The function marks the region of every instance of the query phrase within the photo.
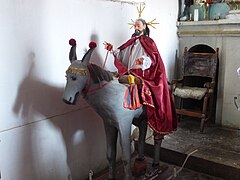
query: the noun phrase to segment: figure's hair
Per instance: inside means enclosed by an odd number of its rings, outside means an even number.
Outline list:
[[[144,35],[150,36],[150,29],[149,29],[147,24],[145,20],[141,18],[139,18],[135,21],[140,21],[144,24],[142,25],[146,25],[146,28],[144,30]]]

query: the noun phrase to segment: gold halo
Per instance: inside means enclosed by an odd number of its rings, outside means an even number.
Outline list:
[[[143,18],[141,17],[144,9],[145,9],[145,4],[143,7],[141,2],[138,8],[137,6],[138,15],[139,13],[138,18]],[[154,19],[148,22],[147,21],[147,25],[152,27],[156,29],[157,28],[153,25],[159,24],[160,23],[156,22],[156,18],[154,18]],[[130,29],[134,27],[135,22],[132,18],[131,21],[131,22],[127,23],[131,26]]]

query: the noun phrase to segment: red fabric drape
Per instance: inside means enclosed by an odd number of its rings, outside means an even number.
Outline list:
[[[141,93],[143,104],[145,104],[147,108],[147,115],[149,124],[152,129],[156,132],[162,134],[167,134],[171,132],[177,128],[177,120],[175,108],[174,104],[172,100],[167,81],[164,65],[159,52],[155,43],[149,36],[142,36],[138,37],[140,41],[142,46],[152,61],[151,68],[144,70],[144,77],[142,69],[134,69],[130,70],[130,73],[142,79],[143,81],[143,85]],[[128,69],[115,55],[114,63],[117,68],[120,75],[128,74]],[[132,38],[118,48],[121,50],[125,49],[127,47],[132,45],[136,39],[136,37]]]

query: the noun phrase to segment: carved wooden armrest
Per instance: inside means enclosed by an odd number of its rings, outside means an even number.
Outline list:
[[[173,79],[171,82],[172,88],[174,92],[175,88],[176,90],[177,84],[179,84],[183,83],[183,79]]]
[[[209,89],[212,88],[213,89],[215,85],[215,82],[206,82],[205,84],[204,82],[204,87]]]
[[[207,88],[207,93],[206,91],[207,95],[208,96],[209,96],[213,93],[215,84],[215,82],[206,82],[205,84],[204,82],[204,87]]]
[[[176,84],[184,82],[183,81],[183,79],[173,79],[171,82],[171,84]]]

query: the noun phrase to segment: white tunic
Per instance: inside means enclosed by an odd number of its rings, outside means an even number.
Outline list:
[[[114,51],[114,55],[116,55],[118,59],[122,61],[123,64],[127,67],[128,67],[128,71],[131,69],[137,69],[141,68],[143,70],[148,69],[151,65],[152,61],[151,61],[150,57],[147,56],[147,54],[141,44],[139,39],[135,39],[137,40],[131,45],[120,51],[119,49]],[[143,58],[143,64],[139,65],[136,65],[136,60],[141,58],[142,60]]]

